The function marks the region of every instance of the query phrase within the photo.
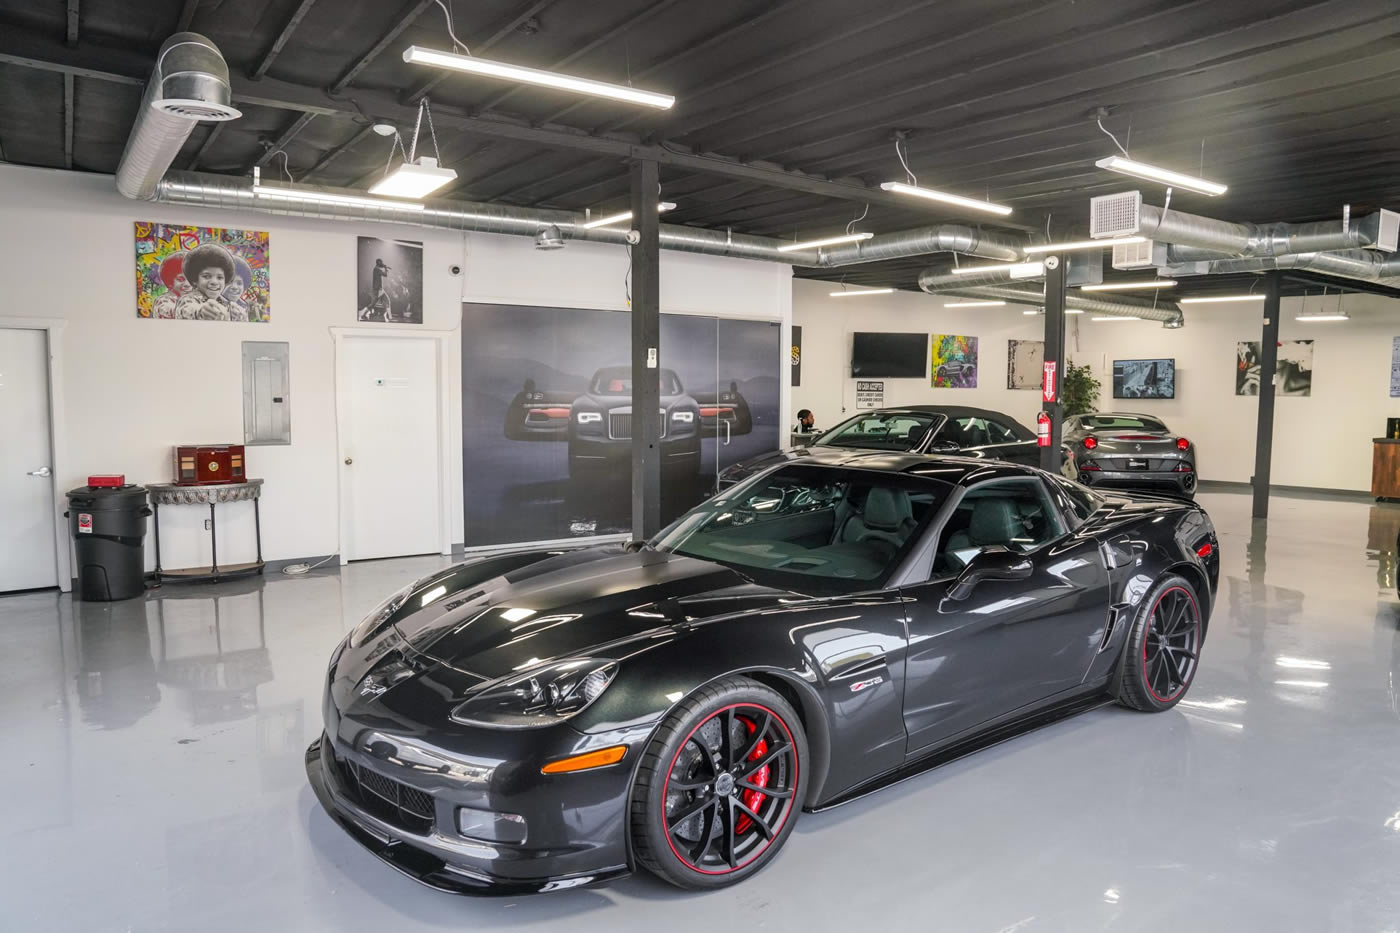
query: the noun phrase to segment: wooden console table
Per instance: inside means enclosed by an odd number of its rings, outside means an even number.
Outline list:
[[[261,552],[259,503],[263,479],[249,479],[241,483],[198,486],[189,486],[170,484],[148,484],[149,498],[154,511],[153,519],[156,566],[154,574],[157,586],[167,578],[172,582],[205,582],[262,573],[265,565]],[[168,570],[162,568],[160,544],[160,509],[161,505],[170,506],[193,505],[207,505],[209,509],[209,522],[211,534],[211,566]],[[217,559],[216,504],[252,501],[254,506],[257,561],[220,566]]]
[[[1400,439],[1388,438],[1374,438],[1373,443],[1373,461],[1372,494],[1377,500],[1390,499],[1400,499]]]

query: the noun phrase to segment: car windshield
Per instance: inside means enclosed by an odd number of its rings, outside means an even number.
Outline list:
[[[872,412],[853,417],[822,434],[814,443],[825,446],[896,451],[908,451],[917,448],[930,428],[942,420],[943,415],[915,412]]]
[[[759,476],[691,510],[652,541],[656,549],[724,564],[760,582],[802,592],[810,590],[851,592],[876,588],[889,578],[953,488],[942,481],[884,472],[796,464]]]
[[[632,372],[630,367],[610,367],[596,371],[589,389],[589,394],[607,396],[632,396]],[[659,372],[660,392],[661,396],[670,396],[682,394],[683,390],[675,371],[664,369]]]
[[[1132,429],[1166,433],[1168,430],[1164,424],[1158,420],[1142,416],[1111,414],[1092,414],[1081,416],[1080,422],[1084,428],[1090,430],[1107,430]]]

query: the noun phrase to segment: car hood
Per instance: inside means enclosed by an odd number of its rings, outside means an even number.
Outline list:
[[[795,594],[754,584],[738,573],[715,563],[655,551],[623,552],[613,547],[564,553],[442,597],[422,609],[397,620],[393,626],[415,652],[465,672],[490,680],[553,659],[619,650],[617,643],[724,614],[767,607]]]

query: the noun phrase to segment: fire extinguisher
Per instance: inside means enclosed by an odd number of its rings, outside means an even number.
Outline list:
[[[1037,417],[1037,447],[1047,447],[1051,446],[1051,420],[1049,414],[1044,411],[1040,411]]]

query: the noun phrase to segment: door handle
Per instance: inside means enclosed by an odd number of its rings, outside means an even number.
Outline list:
[[[49,467],[46,466],[34,471],[28,471],[27,475],[41,477],[49,477],[52,475]]]
[[[725,438],[723,442],[726,446],[730,444],[731,429],[729,420],[721,420],[725,428]]]
[[[345,465],[350,465],[353,463],[353,459],[351,457],[347,457],[343,460]]]

